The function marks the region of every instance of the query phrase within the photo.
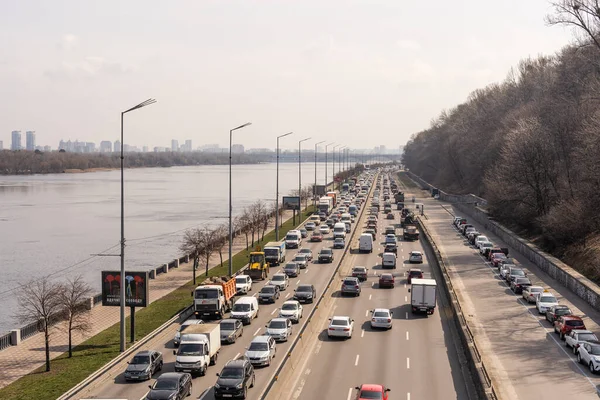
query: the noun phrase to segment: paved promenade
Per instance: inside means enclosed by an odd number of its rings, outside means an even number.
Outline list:
[[[39,333],[23,341],[17,346],[12,346],[0,351],[0,388],[4,387],[23,376],[44,365],[45,361],[44,335]],[[168,273],[158,275],[156,279],[150,281],[150,301],[152,302],[168,294],[191,280],[193,276],[192,271],[192,261],[172,269]],[[93,307],[90,314],[91,332],[85,337],[76,332],[73,333],[73,345],[76,346],[88,338],[112,326],[120,320],[119,307],[105,307],[98,305]],[[62,324],[53,330],[51,341],[51,358],[57,357],[68,350],[68,337]],[[233,255],[245,248],[245,235],[240,235],[234,240]],[[210,268],[219,264],[218,254],[210,261]],[[291,211],[285,211],[282,218],[284,222],[293,216]],[[274,217],[269,223],[268,231],[275,229]],[[228,250],[226,246],[223,253],[228,254]],[[201,272],[205,269],[201,267],[199,271],[202,280]],[[157,260],[158,265],[162,260]],[[280,236],[286,233],[280,232]]]

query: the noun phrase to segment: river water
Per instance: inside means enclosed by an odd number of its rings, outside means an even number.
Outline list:
[[[100,270],[120,268],[119,257],[91,257],[108,249],[111,254],[119,254],[120,226],[120,171],[107,171],[90,173],[0,177],[0,300],[3,306],[0,310],[0,333],[18,327],[15,317],[19,310],[15,295],[18,285],[31,279],[50,275],[58,280],[81,274],[94,289],[95,294],[100,292]],[[135,169],[125,170],[125,210],[126,268],[132,270],[153,268],[181,256],[178,248],[184,231],[189,228],[227,224],[228,190],[228,165]],[[232,166],[233,214],[237,215],[247,206],[260,199],[273,204],[275,196],[276,164],[238,165]],[[279,193],[282,197],[298,187],[298,163],[280,163]],[[314,163],[302,163],[302,186],[314,183]],[[318,184],[324,184],[324,163],[317,164]],[[331,182],[331,162],[327,168]]]

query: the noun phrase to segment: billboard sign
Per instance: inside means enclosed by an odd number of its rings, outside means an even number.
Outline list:
[[[300,210],[300,197],[296,196],[284,196],[283,199],[282,203],[283,205],[283,209],[288,210]]]
[[[326,185],[316,185],[315,188],[316,195],[320,197],[325,196],[327,189]]]
[[[130,307],[147,307],[149,299],[149,275],[148,271],[125,271],[125,279],[122,279],[120,271],[101,271],[102,281],[102,306],[120,306],[120,296],[121,284],[125,284],[125,306]]]

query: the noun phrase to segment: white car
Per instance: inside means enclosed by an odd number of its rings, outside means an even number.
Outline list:
[[[303,307],[298,301],[294,300],[288,300],[283,303],[279,313],[279,318],[288,318],[293,322],[298,323],[302,317],[303,313]]]
[[[371,311],[372,315],[371,322],[371,328],[377,328],[392,329],[392,312],[388,309],[378,308]]]
[[[235,282],[236,284],[236,290],[238,294],[246,294],[251,290],[252,286],[252,279],[247,275],[238,275]]]
[[[490,242],[490,240],[485,236],[483,235],[479,235],[481,236],[477,236],[477,237],[475,240],[475,247],[479,249],[480,245],[485,242]]]
[[[572,329],[565,337],[565,343],[566,347],[571,347],[575,355],[577,352],[577,348],[584,342],[598,341],[597,337],[592,331],[579,329]]]
[[[320,233],[324,234],[328,234],[330,233],[330,229],[329,226],[325,225],[321,225],[319,228]]]
[[[409,263],[423,263],[423,256],[421,252],[419,251],[412,251],[410,254],[409,259]]]
[[[528,302],[529,303],[535,303],[537,299],[537,298],[544,290],[544,288],[540,286],[528,286],[530,287],[525,287],[522,292],[522,298]]]
[[[307,268],[308,262],[306,256],[303,254],[298,254],[300,253],[296,254],[292,261],[296,263],[297,263],[301,270]]]
[[[544,291],[537,297],[536,302],[536,307],[539,314],[543,314],[553,306],[558,305],[558,301],[555,296],[548,292]]]
[[[351,338],[352,336],[354,325],[354,320],[347,316],[335,316],[330,318],[330,322],[328,328],[328,337],[334,337]]]
[[[273,275],[271,279],[268,283],[268,285],[271,285],[279,287],[279,290],[282,291],[286,289],[289,285],[289,277],[284,273],[277,273]]]
[[[510,273],[510,267],[506,266],[502,266],[499,272],[500,277],[504,280],[506,280],[507,275]]]
[[[277,341],[287,341],[292,334],[292,323],[290,319],[286,318],[273,318],[266,326],[266,330],[265,335],[273,337]]]
[[[480,254],[484,254],[487,248],[493,248],[493,243],[489,242],[481,242],[479,246],[479,250]]]
[[[311,231],[315,229],[316,228],[316,224],[314,222],[310,221],[305,224],[305,228],[307,231]]]
[[[311,249],[307,248],[303,248],[299,250],[298,254],[304,255],[308,261],[311,261],[313,258],[313,254]]]
[[[577,354],[577,358],[578,362],[582,364],[587,365],[591,373],[594,374],[600,369],[600,343],[591,343],[585,342],[578,347]]]
[[[250,361],[251,365],[264,365],[269,366],[272,360],[276,354],[276,344],[274,339],[269,336],[264,335],[260,336],[256,336],[252,341],[246,351],[245,355]]]

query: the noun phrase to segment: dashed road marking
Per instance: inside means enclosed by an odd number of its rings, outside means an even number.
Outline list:
[[[369,311],[370,310],[366,310],[366,315],[364,316],[368,317]]]
[[[355,362],[355,366],[357,366],[359,361],[359,355],[357,354]]]
[[[276,308],[271,312],[271,316],[272,315],[276,312],[277,312],[278,309]]]
[[[288,293],[287,293],[285,297],[286,298],[287,298],[292,294]]]
[[[407,369],[410,369],[410,359],[407,357],[406,361]]]
[[[299,285],[300,281],[299,279],[296,283],[296,285]]]
[[[409,301],[408,300],[407,296],[405,296],[405,302]]]
[[[372,298],[372,294],[369,295],[369,300],[373,299]]]
[[[350,400],[352,395],[353,388],[351,387],[350,386],[347,398],[347,400]]]
[[[361,334],[361,338],[364,337],[365,330],[363,329],[362,328]]]
[[[258,328],[254,334],[253,336],[255,336],[260,332],[261,328]]]
[[[410,332],[406,331],[406,340],[409,340],[409,333]]]
[[[240,356],[240,354],[242,353],[237,353],[235,357],[233,358],[236,359]]]

